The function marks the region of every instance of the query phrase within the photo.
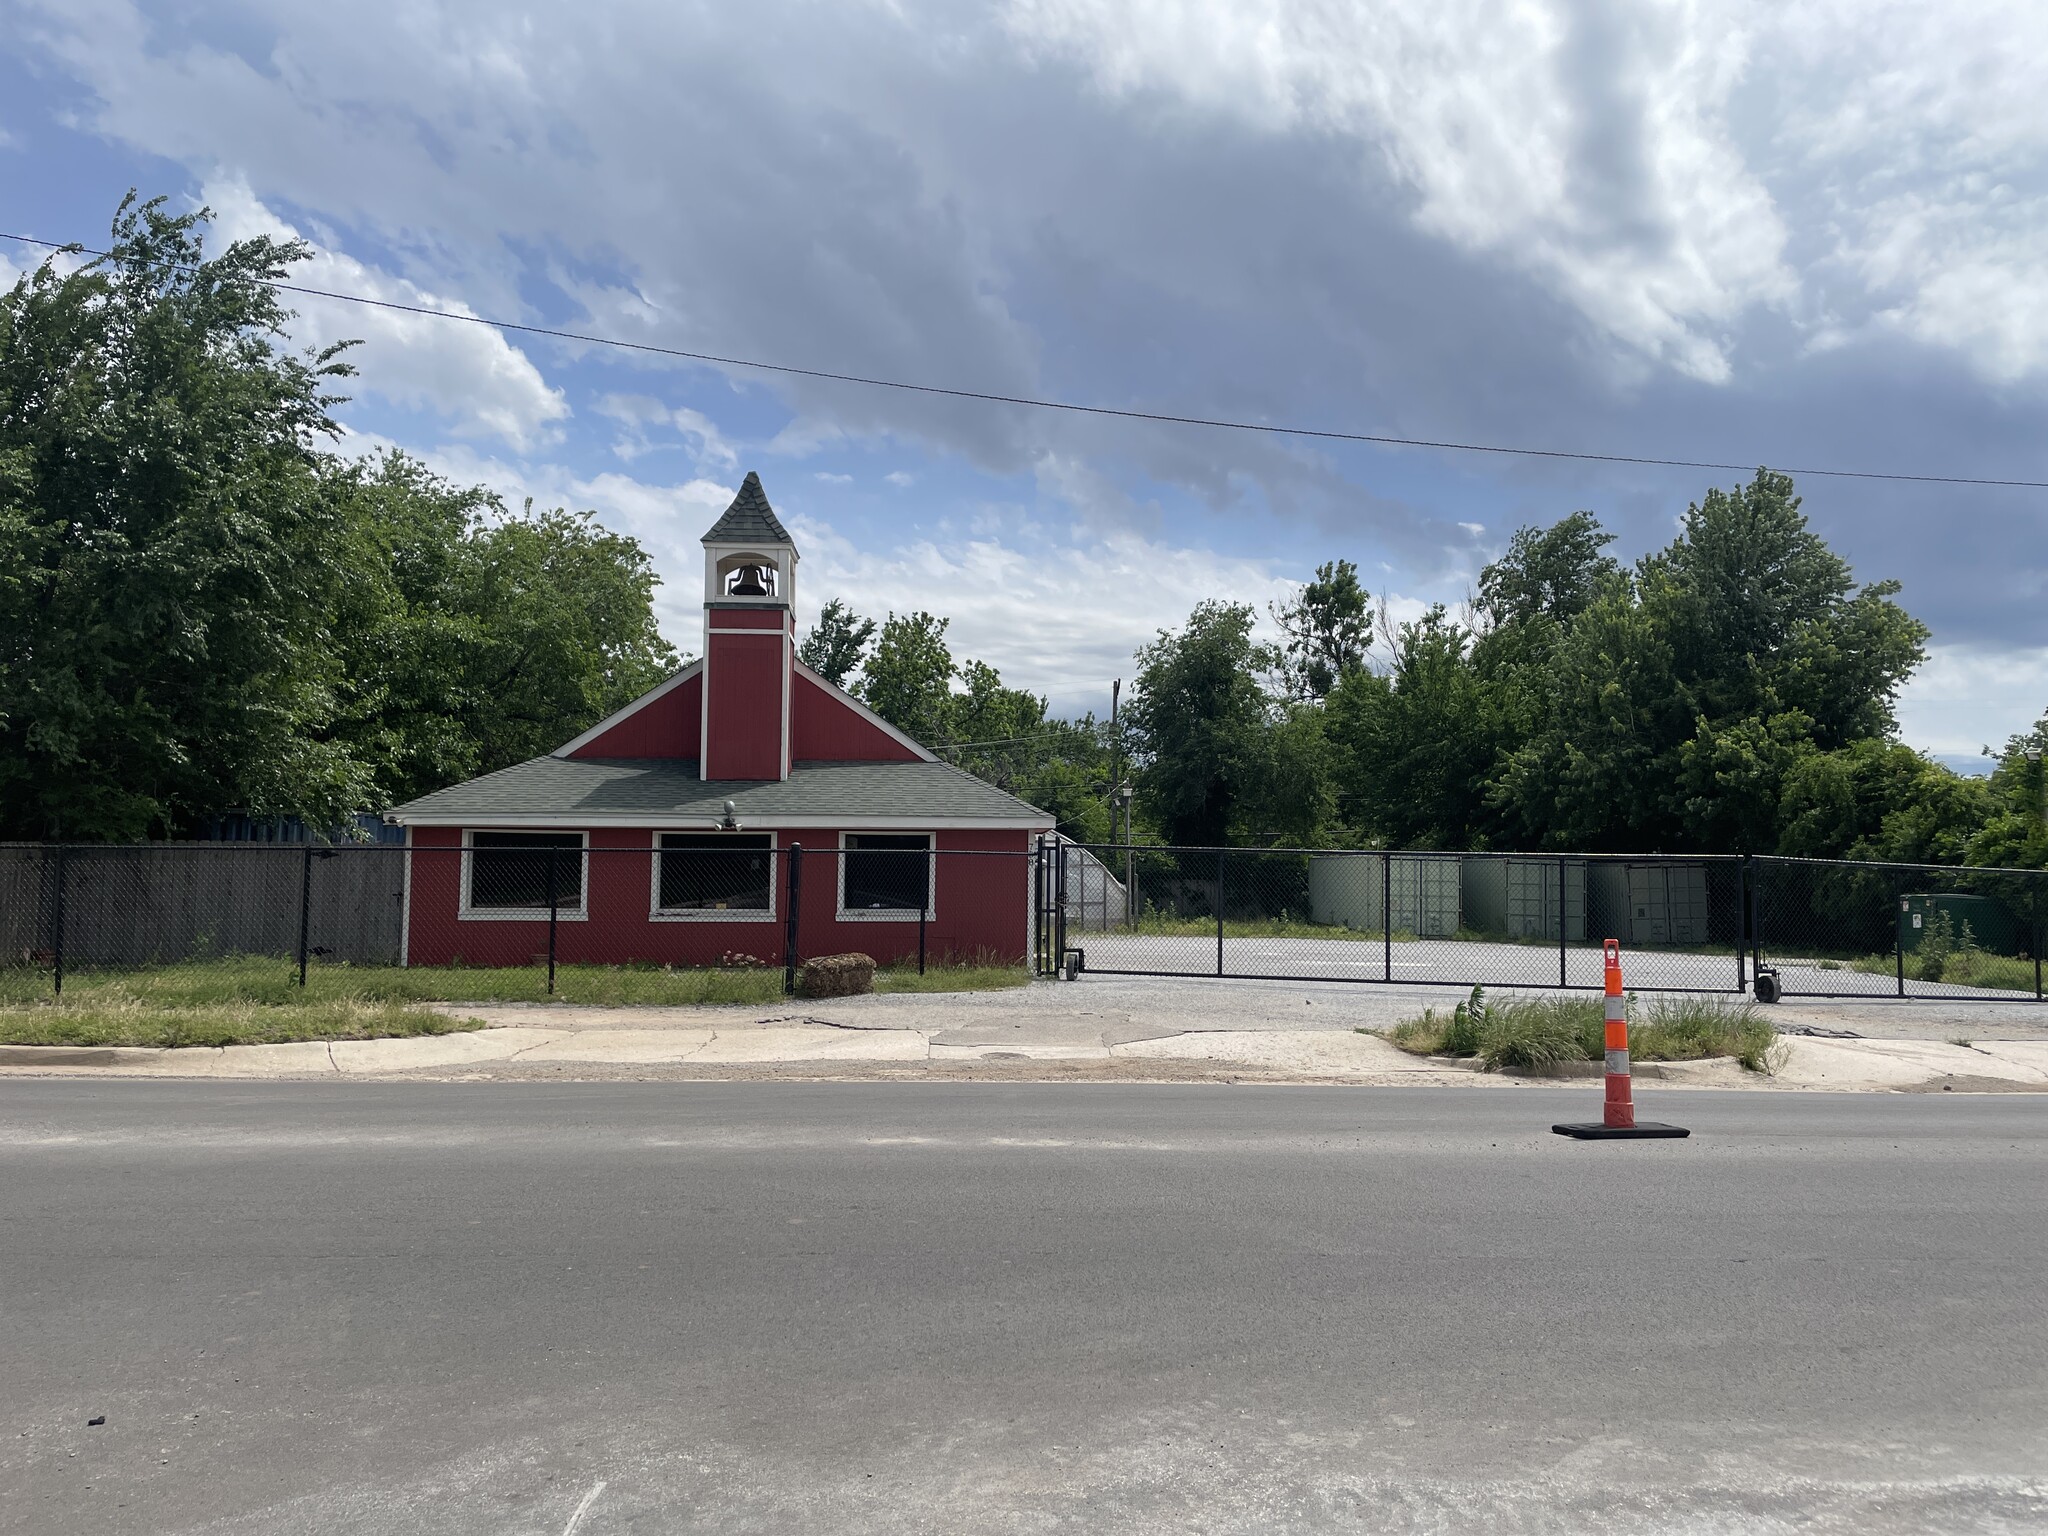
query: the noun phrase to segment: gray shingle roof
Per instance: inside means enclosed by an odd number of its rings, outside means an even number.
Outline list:
[[[780,523],[766,497],[757,473],[749,471],[732,503],[702,538],[702,543],[776,543],[793,545],[793,541]]]
[[[488,824],[494,818],[555,818],[568,827],[587,821],[717,819],[724,801],[732,800],[742,822],[857,828],[864,818],[909,818],[1050,825],[1051,816],[952,765],[938,762],[825,762],[796,764],[788,781],[707,781],[696,778],[696,761],[665,759],[571,759],[539,757],[397,806],[390,814],[404,822]]]

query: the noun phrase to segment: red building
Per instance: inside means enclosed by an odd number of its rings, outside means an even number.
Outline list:
[[[751,472],[731,505],[705,536],[705,656],[555,752],[417,799],[387,814],[407,832],[406,948],[408,964],[522,965],[547,952],[551,912],[560,962],[712,965],[735,953],[778,964],[784,956],[792,872],[798,875],[797,942],[801,956],[860,950],[884,962],[917,955],[921,938],[931,956],[1024,958],[1030,945],[1032,839],[1054,827],[1051,816],[941,760],[797,660],[793,598],[798,554]]]

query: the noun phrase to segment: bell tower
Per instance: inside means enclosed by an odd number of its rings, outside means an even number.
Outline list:
[[[708,780],[781,780],[790,773],[790,725],[794,664],[794,586],[798,552],[766,498],[757,474],[749,472],[731,505],[702,538],[705,555],[705,617],[700,778]]]

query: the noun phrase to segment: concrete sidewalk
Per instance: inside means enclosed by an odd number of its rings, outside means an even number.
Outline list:
[[[877,1078],[1505,1085],[1532,1080],[1409,1055],[1368,1033],[1457,998],[1443,989],[1338,987],[1277,983],[1160,982],[1149,978],[1038,984],[1003,992],[874,996],[756,1008],[607,1008],[567,1005],[435,1005],[454,1016],[483,1018],[489,1027],[473,1033],[370,1041],[166,1050],[0,1047],[0,1073],[127,1077],[575,1079]],[[1782,1029],[1846,1030],[1866,1038],[1785,1036],[1768,1077],[1726,1060],[1638,1066],[1638,1076],[1663,1085],[1771,1090],[2048,1091],[2048,1011],[2033,1005],[1858,1002],[1780,1007],[1766,1013]],[[1598,1075],[1598,1063],[1585,1063],[1568,1075]]]

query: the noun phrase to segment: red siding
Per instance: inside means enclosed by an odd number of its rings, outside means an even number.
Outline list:
[[[788,676],[784,636],[779,634],[758,636],[714,633],[707,636],[708,710],[703,778],[770,780],[782,777],[783,692]]]
[[[634,713],[571,754],[575,758],[697,758],[700,748],[702,685],[701,674],[688,679],[667,694]]]
[[[821,686],[799,673],[795,675],[792,705],[792,761],[920,761],[916,753]]]
[[[564,919],[557,924],[557,963],[715,965],[728,953],[750,954],[770,966],[783,964],[785,932],[786,867],[777,869],[776,913],[771,921],[664,921],[651,918],[654,871],[651,830],[606,828],[589,832],[589,919]],[[1021,832],[939,832],[934,914],[926,929],[927,956],[933,960],[987,956],[1021,964],[1029,947],[1029,835]],[[413,965],[506,966],[545,962],[548,938],[546,919],[461,919],[461,832],[452,828],[416,828],[410,863],[408,958]],[[881,961],[914,960],[918,945],[918,922],[837,921],[839,832],[820,829],[777,834],[777,847],[804,843],[799,955],[863,951]]]
[[[787,609],[755,609],[710,607],[706,610],[710,626],[715,629],[762,629],[779,631],[790,625],[791,617]]]

